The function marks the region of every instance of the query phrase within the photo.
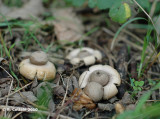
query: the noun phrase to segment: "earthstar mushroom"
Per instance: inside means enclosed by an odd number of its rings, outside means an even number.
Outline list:
[[[100,61],[102,59],[102,55],[100,51],[92,49],[87,47],[82,47],[84,48],[79,48],[75,49],[68,54],[66,58],[69,60],[71,61],[69,62],[73,65],[76,65],[80,63],[81,62],[85,62],[83,63],[87,66],[95,63],[97,59],[98,60]]]
[[[120,75],[119,74],[115,69],[108,65],[94,65],[89,68],[89,71],[86,71],[82,73],[79,79],[79,86],[80,88],[84,88],[84,93],[86,90],[85,91],[86,86],[87,86],[89,90],[93,90],[89,92],[91,93],[95,93],[95,89],[90,89],[93,87],[93,84],[90,82],[95,82],[99,84],[103,87],[103,99],[105,100],[109,99],[114,96],[118,93],[118,90],[116,86],[119,86],[121,83]],[[93,98],[89,95],[95,95],[93,94],[88,94],[88,91],[87,94],[90,98]],[[91,87],[88,87],[88,85],[89,83],[90,84],[89,86]],[[93,88],[97,88],[97,86],[94,86],[95,87]],[[92,84],[92,86],[90,85]],[[96,100],[95,102],[97,102]]]
[[[30,58],[24,60],[19,64],[19,68],[20,74],[24,76],[26,78],[32,80],[34,80],[35,76],[38,80],[45,80],[43,81],[54,79],[56,72],[56,70],[54,64],[52,64],[49,60],[48,62],[47,54],[45,52],[41,51],[35,51],[37,52],[33,52],[30,56]]]

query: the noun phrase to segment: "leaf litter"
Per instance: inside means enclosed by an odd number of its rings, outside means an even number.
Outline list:
[[[143,50],[141,47],[137,49],[137,45],[134,44],[134,38],[133,38],[125,32],[122,33],[116,43],[113,52],[109,48],[109,43],[113,38],[114,34],[118,28],[115,23],[108,25],[108,27],[104,29],[104,24],[102,20],[104,15],[96,14],[94,12],[86,11],[84,15],[80,11],[85,9],[83,8],[79,9],[73,8],[54,8],[49,9],[43,6],[42,0],[27,0],[23,6],[19,8],[5,6],[0,0],[0,12],[10,21],[19,19],[26,22],[35,18],[38,21],[28,28],[28,32],[24,27],[15,25],[11,30],[12,32],[12,36],[7,28],[8,27],[2,27],[1,34],[2,32],[8,49],[12,46],[10,53],[12,60],[6,57],[4,47],[0,43],[0,48],[3,47],[3,53],[0,58],[0,66],[6,70],[0,69],[0,103],[2,106],[9,105],[7,106],[35,107],[39,109],[37,112],[33,113],[32,117],[40,116],[47,118],[69,118],[67,119],[77,118],[111,118],[115,113],[115,105],[118,103],[122,105],[126,111],[135,109],[136,103],[140,98],[156,81],[152,81],[149,86],[147,80],[144,84],[144,89],[137,94],[133,100],[131,91],[133,90],[130,84],[129,74],[136,78],[134,72],[137,67],[136,65],[131,65],[131,62],[134,58],[134,62],[139,63],[140,61],[139,56],[140,58],[139,50]],[[72,66],[65,58],[68,50],[77,47],[82,47],[83,46],[99,49],[104,53],[102,61],[97,63],[104,64],[110,64],[119,71],[122,79],[122,83],[121,87],[118,87],[119,91],[118,95],[106,101],[103,100],[95,104],[80,88],[79,90],[78,82],[80,74],[88,69],[88,67],[79,65],[77,66]],[[50,82],[40,82],[35,79],[33,82],[30,81],[21,76],[18,71],[18,65],[20,61],[30,56],[30,53],[39,50],[43,50],[48,53],[49,58],[51,62],[55,63],[58,70],[55,80]],[[156,90],[150,99],[157,100],[160,98],[158,95],[160,91]],[[100,27],[97,31],[92,33],[86,37],[86,33],[97,26]],[[44,12],[50,12],[49,16],[55,19],[53,20],[45,20]],[[22,114],[16,116],[19,118],[23,116],[27,118],[31,118],[27,112],[22,112]],[[14,79],[18,78],[20,83],[13,79],[13,85],[9,94],[12,78],[10,75],[14,76]],[[158,72],[160,68],[158,64],[157,67],[152,69],[151,71]],[[149,77],[157,77],[153,73],[145,75]],[[38,30],[35,30],[37,27],[37,23],[41,26],[38,26]],[[132,34],[138,34],[135,30]],[[24,41],[27,45],[19,42]],[[2,21],[6,22],[3,17]],[[33,31],[32,35],[29,31]],[[72,45],[68,45],[69,41]],[[96,19],[92,19],[95,17],[96,15]],[[16,111],[15,114],[19,114]],[[128,28],[131,32],[133,31]],[[129,52],[129,47],[130,49],[130,55]]]

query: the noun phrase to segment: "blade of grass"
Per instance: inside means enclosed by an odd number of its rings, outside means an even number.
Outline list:
[[[152,29],[153,30],[154,29],[153,25],[147,24],[138,24],[134,23],[136,24],[130,24],[129,23],[128,28],[133,29]]]
[[[6,18],[4,15],[0,14],[1,17],[2,15],[2,17],[5,21],[8,27],[11,37],[12,37],[12,34],[11,27]]]
[[[26,23],[25,21],[17,21],[17,20],[14,20],[14,21],[5,21],[0,23],[0,27],[10,27],[10,29],[13,27],[17,26],[17,27],[29,27],[35,23],[31,21],[27,21]],[[12,35],[12,32],[11,32]],[[12,31],[10,30],[10,31]]]
[[[115,35],[111,44],[111,50],[113,50],[114,44],[116,39],[123,28],[130,23],[137,20],[145,20],[147,19],[140,17],[135,18],[131,19],[122,25],[118,30]]]
[[[10,54],[4,41],[0,30],[0,40],[3,47],[7,56],[11,59],[12,59],[11,55]]]
[[[48,108],[49,104],[52,99],[52,89],[49,84],[50,83],[46,83],[46,85],[41,86],[38,91],[37,94],[38,101],[35,103],[39,106],[40,106],[44,108],[43,110],[48,110]],[[37,118],[46,119],[46,115],[35,112],[36,113],[34,113],[30,116],[33,118]],[[39,109],[38,106],[37,108]]]
[[[3,49],[1,43],[0,45],[0,49],[1,57],[3,57]]]
[[[19,86],[19,82],[20,82],[18,78],[14,72],[13,73],[12,66],[12,62],[10,60],[9,64],[9,68],[12,76],[16,79],[18,83],[18,88]]]
[[[148,98],[150,97],[151,93],[151,91],[148,91],[146,94],[141,97],[136,107],[135,111],[136,113],[140,112],[140,111]]]
[[[79,46],[82,46],[82,42],[84,38],[90,35],[95,32],[100,28],[98,27],[96,27],[90,30],[82,36],[78,43]]]
[[[142,6],[135,0],[133,0],[136,5],[143,11],[150,20],[156,32],[157,36],[157,43],[159,47],[160,41],[159,36],[159,32],[158,31],[156,26],[155,28],[155,25],[152,19],[149,15],[143,8],[144,7],[140,7]]]
[[[160,55],[160,52],[159,52],[151,63],[146,70],[147,73],[148,71],[151,67],[156,61]]]
[[[30,32],[29,33],[31,36],[36,42],[45,53],[45,49],[39,41],[34,34],[35,33]]]
[[[152,30],[149,30],[147,33],[146,38],[145,36],[144,41],[143,48],[141,56],[141,61],[139,67],[138,73],[138,77],[139,79],[142,75],[143,62],[144,62],[146,55],[145,54],[147,47],[149,43],[150,37],[150,33],[151,35]]]
[[[45,50],[46,54],[48,52],[51,47],[52,47],[54,43],[52,42]]]
[[[16,43],[13,43],[9,49],[9,54],[11,50],[11,49],[15,47]],[[25,44],[25,42],[23,41],[18,42],[21,44]]]

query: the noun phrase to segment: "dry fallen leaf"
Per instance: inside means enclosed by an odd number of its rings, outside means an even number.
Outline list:
[[[79,88],[78,82],[76,77],[74,75],[72,78],[72,84],[74,88],[75,90],[75,88]]]
[[[25,102],[26,101],[22,98],[24,97],[20,97],[22,96],[18,93],[13,94],[15,95],[10,96],[9,100],[11,100],[11,103],[14,105],[18,105]],[[22,95],[27,99],[32,102],[38,101],[36,100],[38,99],[34,96],[33,92],[29,91],[27,92],[21,92]]]
[[[11,82],[11,78],[0,78],[0,97],[2,97],[8,94],[10,87]]]
[[[133,102],[133,101],[130,94],[127,92],[125,92],[124,96],[123,96],[121,101],[122,103],[122,104],[126,105],[134,103]]]
[[[125,109],[123,105],[119,103],[116,103],[115,106],[116,113],[119,114],[123,113]]]
[[[85,94],[84,93],[81,89],[75,88],[72,94],[70,95],[73,96],[74,103],[73,108],[75,110],[79,110],[83,108],[84,107],[88,108],[89,109],[94,109],[96,106],[95,102],[94,104],[93,101]]]
[[[68,77],[69,78],[64,78],[63,80],[63,84],[64,84],[63,86],[66,90],[68,86],[68,90],[69,92],[67,93],[72,93],[73,92],[72,79]]]
[[[136,106],[135,104],[130,104],[126,106],[126,110],[134,110]]]
[[[55,15],[56,21],[54,24],[54,28],[56,35],[58,39],[58,42],[62,44],[65,44],[69,42],[73,42],[79,40],[82,36],[84,29],[84,28],[81,22],[76,16],[72,9],[70,8],[64,8],[66,9],[62,8],[64,9],[54,9],[53,12],[54,17]]]
[[[98,108],[102,110],[111,111],[114,109],[114,104],[108,104],[98,103]]]
[[[64,96],[65,95],[65,91],[62,85],[58,85],[60,86],[56,86],[53,90],[53,93],[56,95],[60,96]]]
[[[30,0],[30,1],[23,6],[24,7],[18,8],[12,8],[10,13],[9,11],[7,14],[5,14],[6,17],[9,17],[9,19],[12,18],[10,19],[14,18],[16,19],[17,18],[26,19],[30,19],[32,17],[36,17],[40,14],[44,12],[44,8],[42,4],[42,0]],[[1,14],[5,15],[3,13]],[[10,9],[9,7],[8,9]]]
[[[8,61],[4,58],[0,57],[0,64],[8,64]]]
[[[78,88],[78,82],[76,77],[74,76],[66,78],[63,79],[63,85],[64,89],[68,89],[66,88],[68,87],[69,94],[72,93],[75,88]]]

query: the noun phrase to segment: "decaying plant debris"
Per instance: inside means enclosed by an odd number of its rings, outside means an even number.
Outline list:
[[[96,118],[116,118],[127,110],[134,110],[141,97],[157,84],[160,78],[160,54],[154,49],[152,43],[146,50],[147,54],[154,54],[151,61],[149,55],[145,57],[148,64],[140,78],[138,75],[139,64],[141,63],[141,53],[143,50],[144,38],[147,32],[147,29],[133,29],[128,26],[124,28],[118,36],[111,51],[110,47],[113,42],[113,38],[120,25],[108,19],[106,20],[107,24],[105,22],[106,14],[102,11],[96,9],[90,9],[84,5],[85,6],[79,8],[71,7],[64,8],[64,1],[50,5],[53,1],[51,0],[46,4],[39,0],[23,0],[23,5],[19,8],[6,6],[3,2],[4,0],[0,2],[0,13],[3,13],[0,17],[0,29],[0,110],[0,117],[6,117],[16,119],[40,118],[45,119],[73,119]],[[47,77],[46,73],[40,71],[40,74],[44,73],[43,77],[38,77],[38,73],[37,69],[33,76],[23,75],[31,71],[23,69],[23,73],[19,70],[21,67],[21,62],[28,60],[31,57],[32,53],[36,51],[42,51],[47,53],[47,60],[44,64],[49,61],[53,66],[52,69],[57,69],[51,72],[51,69],[47,69],[54,75],[48,81],[42,80]],[[79,82],[83,82],[88,71],[90,74],[90,67],[95,71],[96,66],[98,67],[96,71],[105,71],[105,66],[110,68],[104,76],[107,80],[99,86],[99,82],[95,81],[99,75],[94,79],[87,79],[87,83],[90,82],[97,82],[100,90],[102,94],[97,93],[98,99],[92,99],[86,90],[92,92],[93,94],[96,89],[95,85],[91,87],[94,89],[93,93],[90,89],[85,89],[86,83],[84,87],[79,84]],[[110,92],[114,88],[115,92],[104,98],[103,94],[104,92],[104,83],[108,84],[108,79],[111,82],[110,78],[118,77],[118,81],[106,89]],[[160,90],[153,90],[153,91],[143,108],[147,107],[150,103],[160,99]],[[26,108],[38,109],[35,111],[21,111],[5,110],[8,109],[16,109],[18,108],[28,109]],[[115,70],[116,72],[113,77],[110,72],[108,71]],[[71,54],[74,49],[79,50],[73,55]],[[86,53],[85,48],[86,48],[92,52]],[[85,60],[86,57],[90,59]],[[79,52],[83,52],[80,55]],[[44,63],[38,65],[38,67]]]

